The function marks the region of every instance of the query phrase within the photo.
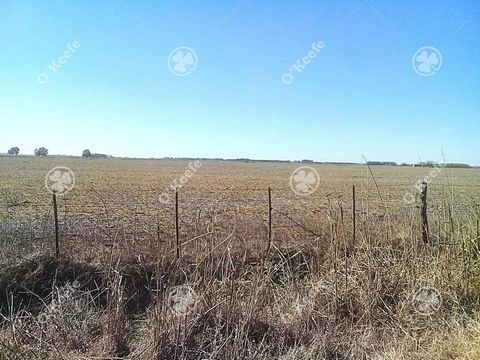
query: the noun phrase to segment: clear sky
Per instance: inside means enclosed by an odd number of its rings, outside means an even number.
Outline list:
[[[421,160],[442,161],[442,148],[448,161],[480,165],[480,5],[479,1],[395,1],[391,0],[271,1],[139,1],[127,0],[83,1],[0,0],[0,152],[5,152],[12,146],[19,146],[22,153],[32,153],[35,147],[45,146],[54,154],[80,155],[83,149],[119,156],[152,157],[244,157],[262,159],[311,159],[319,161],[361,161],[361,153],[369,159],[414,162]],[[188,76],[177,76],[169,69],[169,54],[181,45],[193,49],[199,61],[193,59],[195,68]],[[418,57],[435,75],[419,76],[412,65],[414,54],[425,45],[437,49],[443,63],[438,67],[439,57]],[[312,51],[312,44],[320,41],[326,44],[299,73],[292,66]],[[57,62],[71,44],[80,45],[60,67]],[[281,79],[287,72],[294,77],[289,85]],[[177,53],[170,64],[179,64]]]

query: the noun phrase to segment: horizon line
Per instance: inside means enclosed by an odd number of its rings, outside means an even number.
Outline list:
[[[309,159],[295,160],[273,159],[232,158],[188,157],[173,157],[169,156],[161,157],[143,157],[115,156],[106,154],[92,153],[93,156],[87,157],[80,155],[54,154],[49,154],[45,156],[39,156],[32,154],[22,154],[14,155],[1,152],[0,157],[10,157],[12,158],[19,157],[38,158],[61,157],[87,159],[97,160],[104,159],[134,160],[161,160],[184,161],[192,160],[211,161],[238,162],[293,163],[314,164],[351,165],[394,166],[421,166],[428,167],[441,163],[432,161],[425,161],[413,163],[405,162],[398,162],[386,160],[368,160],[364,162],[338,161],[317,161]],[[445,162],[444,165],[449,166],[453,166],[475,168],[479,168],[480,165],[473,165],[468,163],[464,163],[452,162],[454,163]]]

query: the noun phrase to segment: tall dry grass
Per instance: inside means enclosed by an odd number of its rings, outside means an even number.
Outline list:
[[[358,195],[356,213],[356,232],[353,231],[351,200],[347,194],[327,196],[318,208],[283,206],[274,210],[273,242],[270,251],[266,252],[268,233],[265,214],[253,218],[239,209],[229,213],[213,207],[181,215],[182,257],[177,260],[173,233],[162,230],[162,221],[151,224],[136,223],[133,241],[122,240],[122,230],[106,215],[98,218],[96,231],[90,231],[88,240],[64,237],[61,260],[58,264],[49,256],[50,250],[31,243],[32,253],[19,255],[10,249],[3,261],[0,277],[2,328],[0,333],[1,359],[333,359],[479,359],[480,258],[479,210],[474,200],[467,210],[457,213],[447,196],[430,210],[430,243],[422,242],[417,206],[401,210],[383,202],[374,206],[371,198]],[[441,291],[442,303],[438,310],[428,316],[418,313],[412,303],[414,294],[423,287],[433,287]],[[69,231],[75,234],[75,227],[85,228],[79,220],[70,222]],[[109,214],[108,203],[104,213]]]

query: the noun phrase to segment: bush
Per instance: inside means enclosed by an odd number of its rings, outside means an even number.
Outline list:
[[[12,147],[12,148],[8,150],[7,154],[10,155],[18,155],[20,151],[21,150],[17,147]]]
[[[34,151],[34,155],[37,156],[48,156],[48,149],[47,149],[44,147],[39,147],[41,148],[36,148]]]

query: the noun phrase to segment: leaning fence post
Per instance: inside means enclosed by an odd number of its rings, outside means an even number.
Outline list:
[[[177,260],[180,259],[180,251],[181,253],[180,245],[179,226],[179,216],[178,211],[179,213],[178,206],[178,192],[176,188],[175,190],[175,229],[176,249],[176,254]]]
[[[272,240],[272,204],[271,193],[271,189],[269,186],[268,191],[268,239],[267,254],[269,251],[271,246]]]
[[[58,212],[56,192],[57,191],[53,191],[53,204],[54,216],[55,236],[55,254],[57,262],[58,262],[59,258],[59,231]]]
[[[427,243],[429,242],[429,228],[427,214],[427,193],[428,185],[425,181],[424,183],[423,181],[420,195],[421,205],[421,219],[422,233],[422,237],[424,242]]]

